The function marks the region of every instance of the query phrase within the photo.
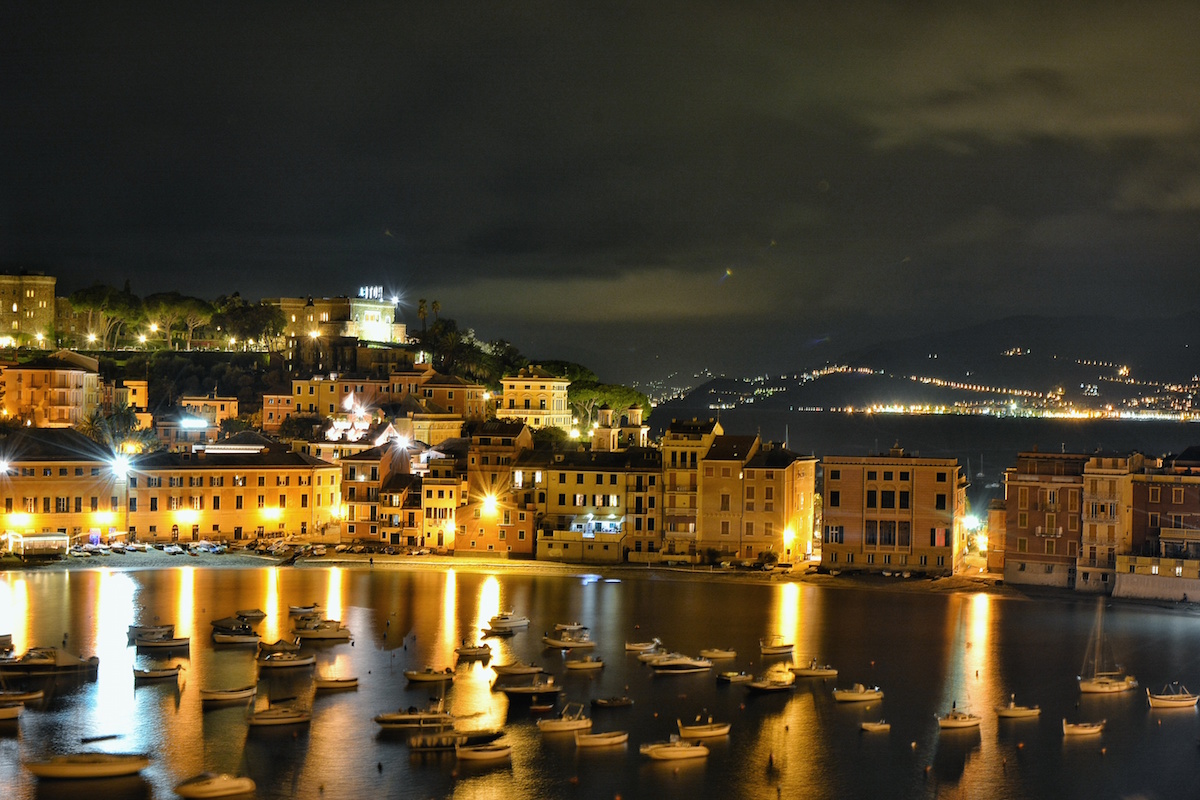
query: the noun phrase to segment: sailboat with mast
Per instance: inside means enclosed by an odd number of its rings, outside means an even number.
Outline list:
[[[1084,662],[1078,679],[1080,692],[1104,694],[1125,692],[1137,688],[1138,683],[1135,677],[1126,673],[1124,669],[1116,662],[1104,633],[1103,622],[1103,598],[1098,598],[1096,617],[1090,636]]]

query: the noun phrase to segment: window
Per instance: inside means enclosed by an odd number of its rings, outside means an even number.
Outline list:
[[[1154,528],[1159,527],[1160,523],[1160,514],[1157,512],[1150,512],[1148,515],[1148,523],[1149,527]]]
[[[936,482],[943,483],[947,481],[947,472],[938,472],[936,475]]]
[[[873,481],[877,480],[877,472],[873,470],[867,470],[867,481]]]
[[[1027,552],[1028,548],[1028,543],[1027,538],[1021,537],[1017,539],[1017,552]]]
[[[877,491],[872,489],[867,491],[866,496],[866,507],[872,509],[877,508]]]
[[[899,492],[899,508],[906,510],[910,508],[910,492],[906,490]]]
[[[866,546],[875,546],[877,543],[878,527],[878,521],[874,520],[866,520],[864,530],[864,541]]]
[[[726,512],[730,510],[730,495],[727,493],[722,493],[720,496],[720,511]]]
[[[938,510],[946,510],[947,504],[947,496],[943,493],[938,493],[935,497],[935,508]]]
[[[830,480],[840,480],[840,469],[833,469],[835,470],[830,470],[829,477]]]
[[[746,536],[751,537],[754,535],[754,522],[746,522],[745,526]]]
[[[1182,504],[1184,501],[1184,490],[1180,487],[1172,488],[1172,504]]]
[[[894,473],[891,471],[884,471],[883,476],[883,481],[894,481]]]
[[[1160,503],[1160,487],[1153,486],[1149,488],[1149,502],[1154,503]]]
[[[910,480],[910,473],[907,471],[900,471],[899,475],[899,479],[902,483]]]
[[[897,494],[892,490],[883,490],[880,497],[881,501],[881,507],[885,509],[894,509],[896,500],[895,495]]]

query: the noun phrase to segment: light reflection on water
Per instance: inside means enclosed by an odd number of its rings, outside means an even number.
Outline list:
[[[788,583],[772,585],[666,580],[625,572],[622,584],[574,578],[354,569],[221,570],[185,567],[157,571],[0,574],[0,616],[21,646],[62,643],[102,659],[96,682],[48,681],[52,699],[26,712],[18,727],[0,731],[0,775],[11,776],[16,800],[62,793],[61,787],[36,783],[17,765],[21,759],[78,747],[81,736],[120,735],[91,746],[98,750],[152,750],[156,761],[139,781],[112,785],[112,796],[166,796],[175,782],[205,769],[250,774],[260,784],[259,797],[533,797],[624,798],[767,797],[928,797],[944,793],[1007,798],[1185,794],[1200,778],[1194,752],[1198,726],[1196,711],[1148,711],[1142,696],[1080,697],[1073,682],[1095,610],[1092,600],[1019,601],[986,595],[898,593]],[[262,676],[258,706],[287,698],[314,711],[310,727],[248,730],[243,704],[201,709],[198,688],[242,685],[257,679],[253,648],[213,645],[207,638],[209,620],[257,605],[269,613],[259,627],[270,641],[291,631],[286,607],[315,599],[352,629],[354,642],[307,645],[318,666]],[[473,644],[492,615],[509,607],[532,618],[531,628],[509,639],[492,639],[492,662],[461,662],[445,699],[464,729],[502,728],[515,749],[511,766],[458,765],[452,754],[412,755],[402,736],[383,735],[370,720],[376,713],[426,703],[439,689],[405,682],[402,670],[455,664],[453,648],[464,639]],[[834,663],[842,672],[836,680],[799,679],[793,694],[757,696],[714,682],[712,675],[658,676],[623,651],[624,642],[659,636],[670,648],[693,653],[704,647],[735,646],[740,657],[715,667],[759,672],[784,661],[758,655],[758,638],[776,632],[796,643],[796,658]],[[570,735],[540,735],[527,705],[493,691],[490,665],[515,660],[540,662],[566,689],[565,702],[629,693],[633,708],[593,710],[594,730],[630,730],[629,746],[595,751],[577,750]],[[1108,613],[1108,627],[1124,658],[1147,686],[1179,680],[1200,686],[1200,619],[1187,613],[1119,604]],[[638,744],[669,737],[677,721],[706,714],[735,723],[730,737],[712,743],[707,763],[657,765],[637,753]],[[541,648],[540,632],[569,619],[589,626],[606,667],[597,673],[564,673],[562,653]],[[170,620],[193,636],[191,649],[163,656],[138,653],[125,642],[127,624]],[[887,694],[880,704],[834,704],[829,690],[857,681],[880,684]],[[1101,741],[1065,742],[1060,734],[1062,716],[1110,720]],[[131,667],[177,662],[188,667],[179,681],[133,686]],[[934,716],[955,704],[984,717],[976,731],[939,732]],[[991,711],[1011,694],[1046,709],[1040,720],[999,721]],[[314,694],[314,673],[359,677],[358,691]],[[863,734],[859,722],[884,717],[894,724],[890,734]]]

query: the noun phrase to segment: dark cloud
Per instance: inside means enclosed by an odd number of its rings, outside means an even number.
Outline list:
[[[280,3],[243,4],[8,4],[0,12],[0,261],[43,263],[69,290],[99,277],[147,292],[173,289],[202,294],[347,293],[360,283],[381,283],[441,302],[445,314],[546,357],[586,355],[618,377],[693,367],[791,366],[811,356],[793,343],[934,327],[1017,313],[1178,313],[1200,302],[1193,271],[1200,200],[1200,53],[1193,44],[1200,8],[1187,3],[935,4],[669,3],[664,4]]]

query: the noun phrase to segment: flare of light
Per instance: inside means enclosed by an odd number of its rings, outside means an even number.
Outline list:
[[[342,620],[342,596],[343,568],[334,566],[329,571],[325,604],[325,614],[327,619]]]
[[[175,625],[177,637],[190,637],[192,633],[195,600],[194,593],[194,567],[180,567],[179,572],[179,579],[177,601],[177,611]]]
[[[775,629],[786,641],[795,644],[798,640],[800,615],[800,587],[798,583],[791,582],[780,584],[777,598],[776,625]]]

